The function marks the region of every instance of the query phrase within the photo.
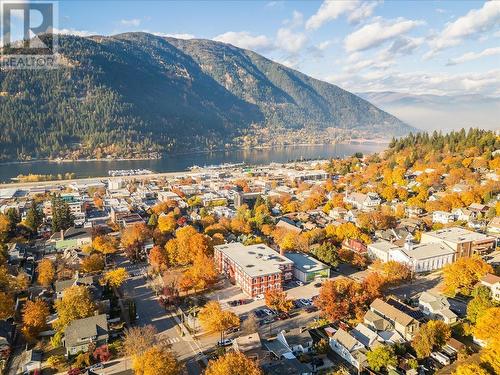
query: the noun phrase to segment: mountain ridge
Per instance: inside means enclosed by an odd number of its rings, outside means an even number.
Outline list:
[[[0,159],[28,159],[34,157],[100,157],[146,156],[153,153],[186,150],[206,150],[223,148],[339,140],[346,136],[403,135],[412,130],[410,126],[353,94],[336,86],[316,79],[272,61],[252,51],[205,39],[187,40],[156,36],[148,33],[124,33],[111,36],[82,37],[61,35],[59,39],[62,66],[54,71],[5,71],[0,73],[0,123],[3,131],[0,135]]]

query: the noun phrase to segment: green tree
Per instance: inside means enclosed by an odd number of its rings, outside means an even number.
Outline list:
[[[65,230],[74,225],[74,218],[71,212],[68,204],[59,196],[54,195],[51,200],[52,216],[52,232],[57,232],[61,230]]]
[[[40,210],[37,205],[34,201],[31,201],[31,206],[26,215],[26,217],[24,221],[24,225],[29,228],[32,232],[36,234],[37,232],[38,227],[42,224],[43,218],[43,214]]]
[[[339,257],[337,251],[335,247],[332,243],[328,242],[324,242],[324,243],[314,250],[314,254],[319,260],[328,264],[333,267],[337,267],[339,263]]]
[[[386,345],[381,345],[374,348],[367,353],[367,360],[370,366],[373,370],[378,371],[383,368],[387,368],[389,366],[397,366],[397,357],[392,346]]]
[[[492,300],[490,296],[490,291],[487,287],[483,286],[477,286],[472,293],[474,298],[467,303],[467,319],[474,325],[479,317],[480,318],[484,313],[487,310],[495,305]]]

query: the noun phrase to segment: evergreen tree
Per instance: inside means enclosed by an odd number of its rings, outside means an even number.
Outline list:
[[[55,232],[62,230],[68,229],[70,227],[74,225],[74,218],[70,210],[69,205],[58,196],[54,196],[51,201],[52,207],[52,231]]]
[[[40,211],[35,202],[32,202],[31,206],[27,213],[25,221],[25,225],[34,233],[36,234],[37,232],[38,227],[39,227],[43,220],[43,213]]]

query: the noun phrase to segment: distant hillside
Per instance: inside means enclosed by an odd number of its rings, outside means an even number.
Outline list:
[[[449,95],[417,95],[405,93],[389,92],[368,92],[356,94],[381,108],[397,116],[404,121],[420,129],[427,130],[441,129],[443,131],[448,131],[474,127],[493,130],[500,129],[500,120],[498,116],[500,112],[500,98],[488,97],[477,94]]]
[[[51,71],[0,71],[0,159],[24,159],[32,157],[68,157],[141,156],[152,152],[218,149],[223,147],[322,141],[342,137],[347,133],[351,136],[369,137],[403,135],[412,129],[393,116],[379,109],[368,102],[336,86],[315,79],[271,61],[253,52],[222,43],[204,40],[180,40],[143,33],[129,33],[106,37],[97,36],[86,38],[65,35],[59,38],[62,68]]]

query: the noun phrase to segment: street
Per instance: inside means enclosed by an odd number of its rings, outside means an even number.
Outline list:
[[[197,342],[192,339],[190,335],[181,336],[177,317],[168,312],[158,303],[158,299],[148,285],[143,273],[146,268],[146,264],[138,265],[131,264],[126,257],[120,254],[116,258],[117,262],[116,267],[125,267],[133,276],[128,278],[122,287],[126,296],[134,299],[138,318],[135,324],[139,326],[152,325],[157,329],[159,338],[169,344],[171,348],[176,354],[177,360],[185,362],[187,370],[190,375],[197,375],[202,372],[196,360],[200,351],[197,346]],[[121,364],[115,364],[103,370],[102,374],[111,374],[130,367],[130,359],[123,359]]]

